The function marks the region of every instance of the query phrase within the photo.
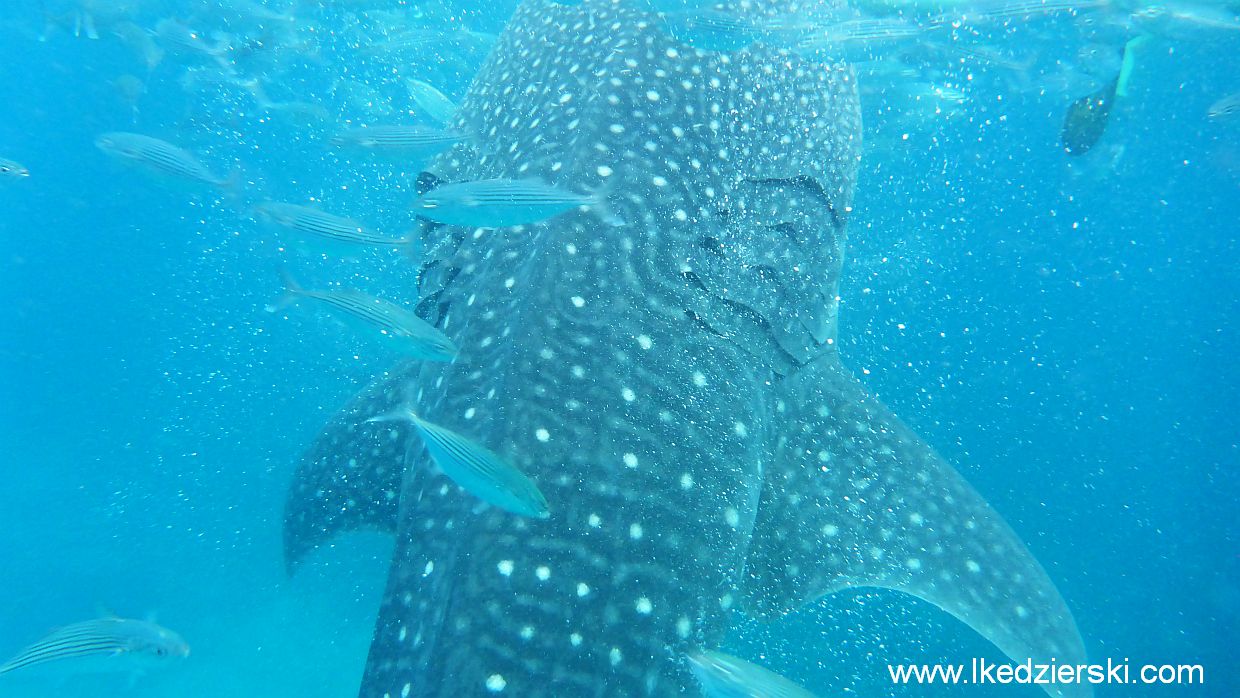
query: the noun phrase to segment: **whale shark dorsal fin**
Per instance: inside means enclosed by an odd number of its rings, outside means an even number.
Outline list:
[[[775,407],[784,413],[783,430],[776,442],[760,506],[747,570],[746,611],[759,616],[778,616],[831,592],[853,587],[873,586],[903,591],[930,602],[968,624],[1014,660],[1079,664],[1085,661],[1083,643],[1072,616],[1051,580],[1009,526],[951,466],[860,385],[831,351],[784,379]],[[1089,685],[1048,686],[1051,696],[1090,696]]]
[[[416,360],[401,365],[376,380],[343,407],[322,430],[298,463],[286,500],[284,516],[284,554],[287,571],[291,573],[305,556],[336,535],[358,529],[375,529],[395,533],[407,446],[413,428],[411,424],[400,422],[372,422],[373,417],[387,413],[408,402],[407,389],[418,369]]]

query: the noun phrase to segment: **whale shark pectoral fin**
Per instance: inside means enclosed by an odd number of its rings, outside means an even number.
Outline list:
[[[406,387],[412,384],[418,368],[416,361],[399,366],[372,383],[342,408],[322,430],[298,463],[286,500],[283,529],[285,565],[290,575],[304,557],[335,535],[353,530],[369,528],[395,534],[407,444],[413,428],[410,424],[391,422],[367,422],[373,416],[385,414],[408,402]]]
[[[773,466],[768,470],[748,562],[749,587],[746,591],[746,610],[762,617],[785,613],[828,593],[850,587],[871,586],[898,589],[930,602],[967,623],[1015,661],[1084,663],[1084,646],[1070,611],[1046,573],[1007,524],[959,474],[876,399],[870,396],[833,354],[822,355],[783,380],[777,406],[786,420],[775,444]],[[1088,684],[1047,686],[1050,695],[1076,698],[1092,694]]]

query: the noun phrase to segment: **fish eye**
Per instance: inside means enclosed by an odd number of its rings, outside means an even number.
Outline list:
[[[156,653],[158,656],[162,656],[166,655],[166,649],[162,647],[156,649]]]

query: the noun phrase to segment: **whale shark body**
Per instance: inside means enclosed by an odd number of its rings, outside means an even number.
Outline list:
[[[841,588],[872,586],[901,590],[931,602],[967,623],[1016,660],[1083,662],[1083,644],[1069,611],[1043,569],[993,509],[935,452],[866,391],[841,364],[836,347],[837,291],[860,144],[857,90],[850,71],[759,45],[728,53],[699,51],[670,37],[658,17],[617,0],[586,0],[573,6],[529,0],[519,8],[463,101],[451,128],[478,136],[438,156],[420,180],[424,189],[448,182],[532,178],[581,192],[604,192],[623,225],[606,226],[582,210],[518,228],[480,230],[427,224],[418,313],[462,347],[454,364],[405,363],[374,382],[332,419],[299,463],[285,509],[285,553],[290,569],[334,535],[363,526],[392,532],[397,541],[361,687],[362,698],[696,695],[687,653],[720,646],[734,614],[772,619]],[[436,470],[409,423],[367,421],[402,406],[486,445],[536,481],[550,505],[548,519],[525,518],[482,504]],[[785,1],[751,3],[755,14],[791,11]],[[1088,687],[1060,684],[1051,695],[1085,696]]]

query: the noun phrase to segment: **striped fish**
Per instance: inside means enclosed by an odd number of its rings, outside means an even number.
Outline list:
[[[462,488],[476,497],[497,507],[518,515],[543,519],[550,517],[548,505],[544,496],[535,484],[519,470],[488,449],[457,433],[424,420],[410,409],[404,408],[394,413],[373,418],[367,421],[374,422],[407,420],[415,426],[432,458],[442,471]]]
[[[419,217],[445,224],[481,228],[494,228],[539,223],[571,210],[586,208],[610,225],[624,224],[608,208],[605,191],[583,195],[551,185],[537,179],[491,179],[448,184],[434,189],[420,196],[413,205]]]
[[[294,233],[303,246],[324,251],[334,252],[368,246],[404,248],[412,244],[412,238],[390,238],[377,233],[354,220],[329,213],[310,207],[294,204],[266,201],[255,206],[254,211],[258,218],[273,223]]]
[[[856,19],[841,22],[825,27],[819,32],[803,41],[798,47],[802,50],[827,49],[850,43],[870,43],[917,38],[924,34],[925,28],[913,23],[900,19]]]
[[[24,178],[30,175],[28,168],[17,162],[6,158],[0,158],[0,178]]]
[[[705,698],[814,698],[813,694],[782,676],[749,662],[718,651],[700,650],[687,655],[691,670],[701,685]]]
[[[1112,0],[983,0],[974,5],[966,4],[953,8],[952,12],[942,14],[928,19],[931,24],[971,23],[977,21],[1035,17],[1061,13],[1075,13],[1088,10],[1108,7]]]
[[[415,105],[437,123],[445,125],[451,121],[457,110],[458,106],[439,90],[429,83],[415,79],[408,79],[406,83],[408,92]]]
[[[210,43],[203,34],[173,19],[167,18],[156,22],[153,35],[165,48],[182,54],[191,55],[195,54],[212,58],[222,67],[232,71],[232,66],[225,60],[233,37],[226,34],[217,33],[213,35],[214,43]]]
[[[108,669],[135,670],[144,662],[188,657],[190,648],[179,635],[152,622],[114,617],[106,617],[70,625],[57,629],[23,650],[0,666],[0,674],[47,663],[68,660],[105,660]],[[100,666],[105,662],[94,661],[94,666]]]
[[[763,38],[765,34],[762,27],[754,22],[749,17],[726,10],[698,8],[668,12],[660,15],[670,34],[680,41],[700,49],[716,51],[732,51],[741,49]]]
[[[286,274],[284,278],[286,289],[283,298],[267,308],[268,312],[274,312],[303,298],[314,300],[346,322],[368,333],[378,332],[380,336],[392,341],[398,351],[423,360],[449,362],[455,359],[458,349],[448,337],[410,311],[394,303],[352,289],[332,290],[308,290],[303,288],[291,277]]]
[[[375,126],[346,130],[339,133],[331,139],[331,143],[338,147],[355,147],[373,150],[396,150],[427,158],[436,155],[462,140],[462,134],[421,125],[394,125],[392,126]]]
[[[157,173],[222,187],[229,186],[231,182],[212,173],[190,152],[160,139],[134,133],[120,132],[109,132],[96,138],[95,145],[106,154],[125,162],[136,164]]]

